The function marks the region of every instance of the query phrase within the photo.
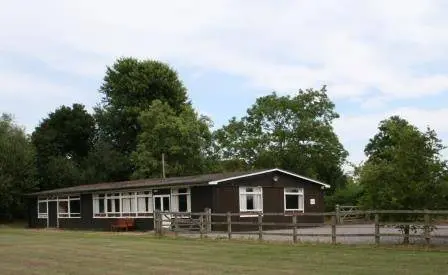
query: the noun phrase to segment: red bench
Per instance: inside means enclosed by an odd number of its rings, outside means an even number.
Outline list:
[[[134,229],[135,227],[135,220],[132,218],[117,218],[111,225],[111,230],[114,230],[123,229],[126,231],[128,231],[130,229]]]

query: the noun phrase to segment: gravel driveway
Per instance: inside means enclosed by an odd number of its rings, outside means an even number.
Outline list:
[[[336,230],[337,234],[372,234],[372,236],[337,236],[336,241],[337,243],[348,244],[375,244],[374,233],[374,224],[355,224],[353,225],[338,225]],[[304,228],[297,229],[298,234],[312,234],[321,235],[330,234],[330,236],[298,236],[298,242],[325,243],[331,243],[331,226],[322,226],[324,227]],[[281,241],[292,242],[292,229],[283,229],[281,230],[276,230],[264,231],[263,239],[269,241]],[[380,227],[380,234],[399,234],[399,236],[381,236],[380,241],[381,244],[400,244],[403,239],[401,232],[397,229],[389,227]],[[448,245],[448,225],[440,225],[431,234],[431,244],[442,245]],[[257,239],[258,237],[258,232],[232,232],[232,238]],[[425,239],[421,236],[422,232],[418,232],[415,236],[411,232],[410,243],[417,244],[425,244]],[[210,238],[227,238],[227,233],[223,232],[220,233],[214,232],[207,235]],[[199,237],[198,234],[181,233],[182,236],[195,237]],[[291,236],[274,235],[276,234],[291,234]]]

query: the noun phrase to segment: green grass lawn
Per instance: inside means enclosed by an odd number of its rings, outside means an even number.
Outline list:
[[[448,270],[448,250],[428,250],[416,247],[384,247],[316,245],[302,244],[296,245],[265,243],[259,243],[255,241],[239,241],[157,238],[147,234],[122,234],[101,232],[53,231],[0,228],[0,274],[158,274],[329,274],[446,274]]]

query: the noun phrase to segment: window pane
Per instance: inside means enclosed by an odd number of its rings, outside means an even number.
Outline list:
[[[246,188],[246,192],[253,192],[254,191],[253,188],[249,187],[250,188]]]
[[[161,198],[159,197],[155,197],[155,210],[159,210],[160,212],[161,208]]]
[[[59,201],[59,211],[57,212],[62,213],[68,213],[68,202],[66,201]]]
[[[186,212],[188,211],[187,202],[187,195],[180,195],[178,196],[179,208],[179,212]]]
[[[107,199],[107,212],[112,212],[112,200],[111,199]]]
[[[286,209],[298,209],[299,207],[299,196],[297,195],[286,195]]]
[[[254,210],[255,208],[254,200],[254,196],[252,195],[247,195],[246,198],[246,206],[247,210]]]
[[[180,194],[185,193],[187,193],[187,188],[180,188],[182,189],[178,189],[178,193]]]
[[[70,203],[70,213],[80,213],[81,206],[80,205],[80,200],[71,200]]]
[[[168,197],[163,197],[163,209],[164,207],[163,211],[170,211],[170,198]]]
[[[120,212],[120,199],[114,199],[115,209],[114,207],[114,212]]]
[[[38,213],[47,213],[47,203],[45,202],[39,202],[38,207]]]
[[[104,213],[105,211],[104,199],[100,199],[99,201],[98,199],[99,207],[99,213]]]

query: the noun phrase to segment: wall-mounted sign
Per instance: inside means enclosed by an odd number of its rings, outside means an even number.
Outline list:
[[[310,205],[315,205],[315,199],[313,198],[314,199],[310,199]]]

